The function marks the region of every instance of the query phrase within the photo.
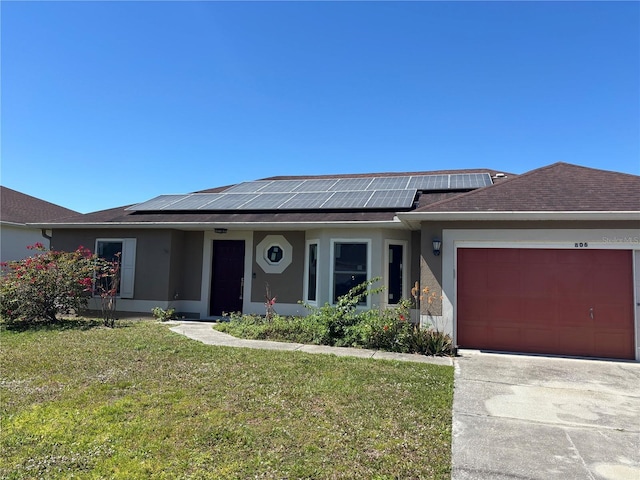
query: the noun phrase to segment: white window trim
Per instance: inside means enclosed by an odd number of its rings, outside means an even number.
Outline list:
[[[98,253],[98,244],[101,242],[122,242],[122,255],[120,261],[120,292],[117,298],[130,299],[134,298],[135,271],[136,251],[136,238],[97,238],[95,242],[95,247],[94,252]]]
[[[384,243],[384,263],[383,267],[385,292],[384,295],[384,303],[389,306],[393,307],[397,304],[390,304],[388,299],[389,283],[389,274],[388,270],[389,260],[389,247],[392,245],[398,245],[403,247],[402,268],[402,281],[401,298],[408,299],[408,270],[409,270],[407,261],[408,255],[408,242],[404,240],[398,240],[386,239]]]
[[[335,243],[361,243],[367,245],[367,264],[366,281],[371,280],[371,257],[372,253],[371,251],[372,239],[354,238],[332,238],[330,241],[330,276],[329,280],[330,286],[330,303],[334,306],[334,291],[335,287],[334,283],[335,251]],[[369,295],[366,298],[366,305],[360,305],[356,308],[362,308],[371,309],[371,299]]]
[[[320,258],[320,243],[318,239],[310,239],[305,242],[304,273],[304,288],[303,286],[304,303],[315,306],[317,306],[318,302],[320,278],[320,269],[321,265]],[[313,301],[309,300],[309,286],[308,282],[309,264],[309,247],[314,244],[316,245],[316,253],[317,257],[316,270],[316,287],[315,296],[316,300]]]
[[[293,248],[283,235],[267,235],[262,241],[257,244],[255,257],[258,264],[263,270],[266,273],[279,274],[284,272],[292,262],[292,253]],[[269,261],[267,251],[274,246],[278,246],[282,251],[283,256],[279,262],[276,263]]]

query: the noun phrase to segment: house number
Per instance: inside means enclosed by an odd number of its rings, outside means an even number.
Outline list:
[[[574,248],[583,248],[588,247],[588,243],[586,242],[576,242],[574,246],[576,247]]]

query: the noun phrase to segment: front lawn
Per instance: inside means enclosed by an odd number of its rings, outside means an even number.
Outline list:
[[[59,326],[20,331],[0,329],[0,478],[163,478],[170,479],[269,478],[359,478],[450,479],[451,411],[453,391],[453,368],[442,366],[295,353],[206,346],[169,331],[166,325],[150,321],[122,321],[113,329],[101,327],[98,322],[63,322]]]

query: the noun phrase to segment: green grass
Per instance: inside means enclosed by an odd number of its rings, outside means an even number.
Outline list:
[[[0,478],[121,478],[198,479],[293,478],[334,479],[450,478],[451,410],[453,390],[453,368],[442,366],[284,352],[206,346],[169,331],[166,325],[148,321],[122,321],[114,330],[82,322],[22,331],[0,330]]]

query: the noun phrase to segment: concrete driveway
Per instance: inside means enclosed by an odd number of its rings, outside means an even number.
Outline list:
[[[635,363],[482,353],[473,351],[463,351],[462,356],[456,359],[452,449],[453,465],[452,480],[573,479],[602,480],[640,480],[640,363]]]

